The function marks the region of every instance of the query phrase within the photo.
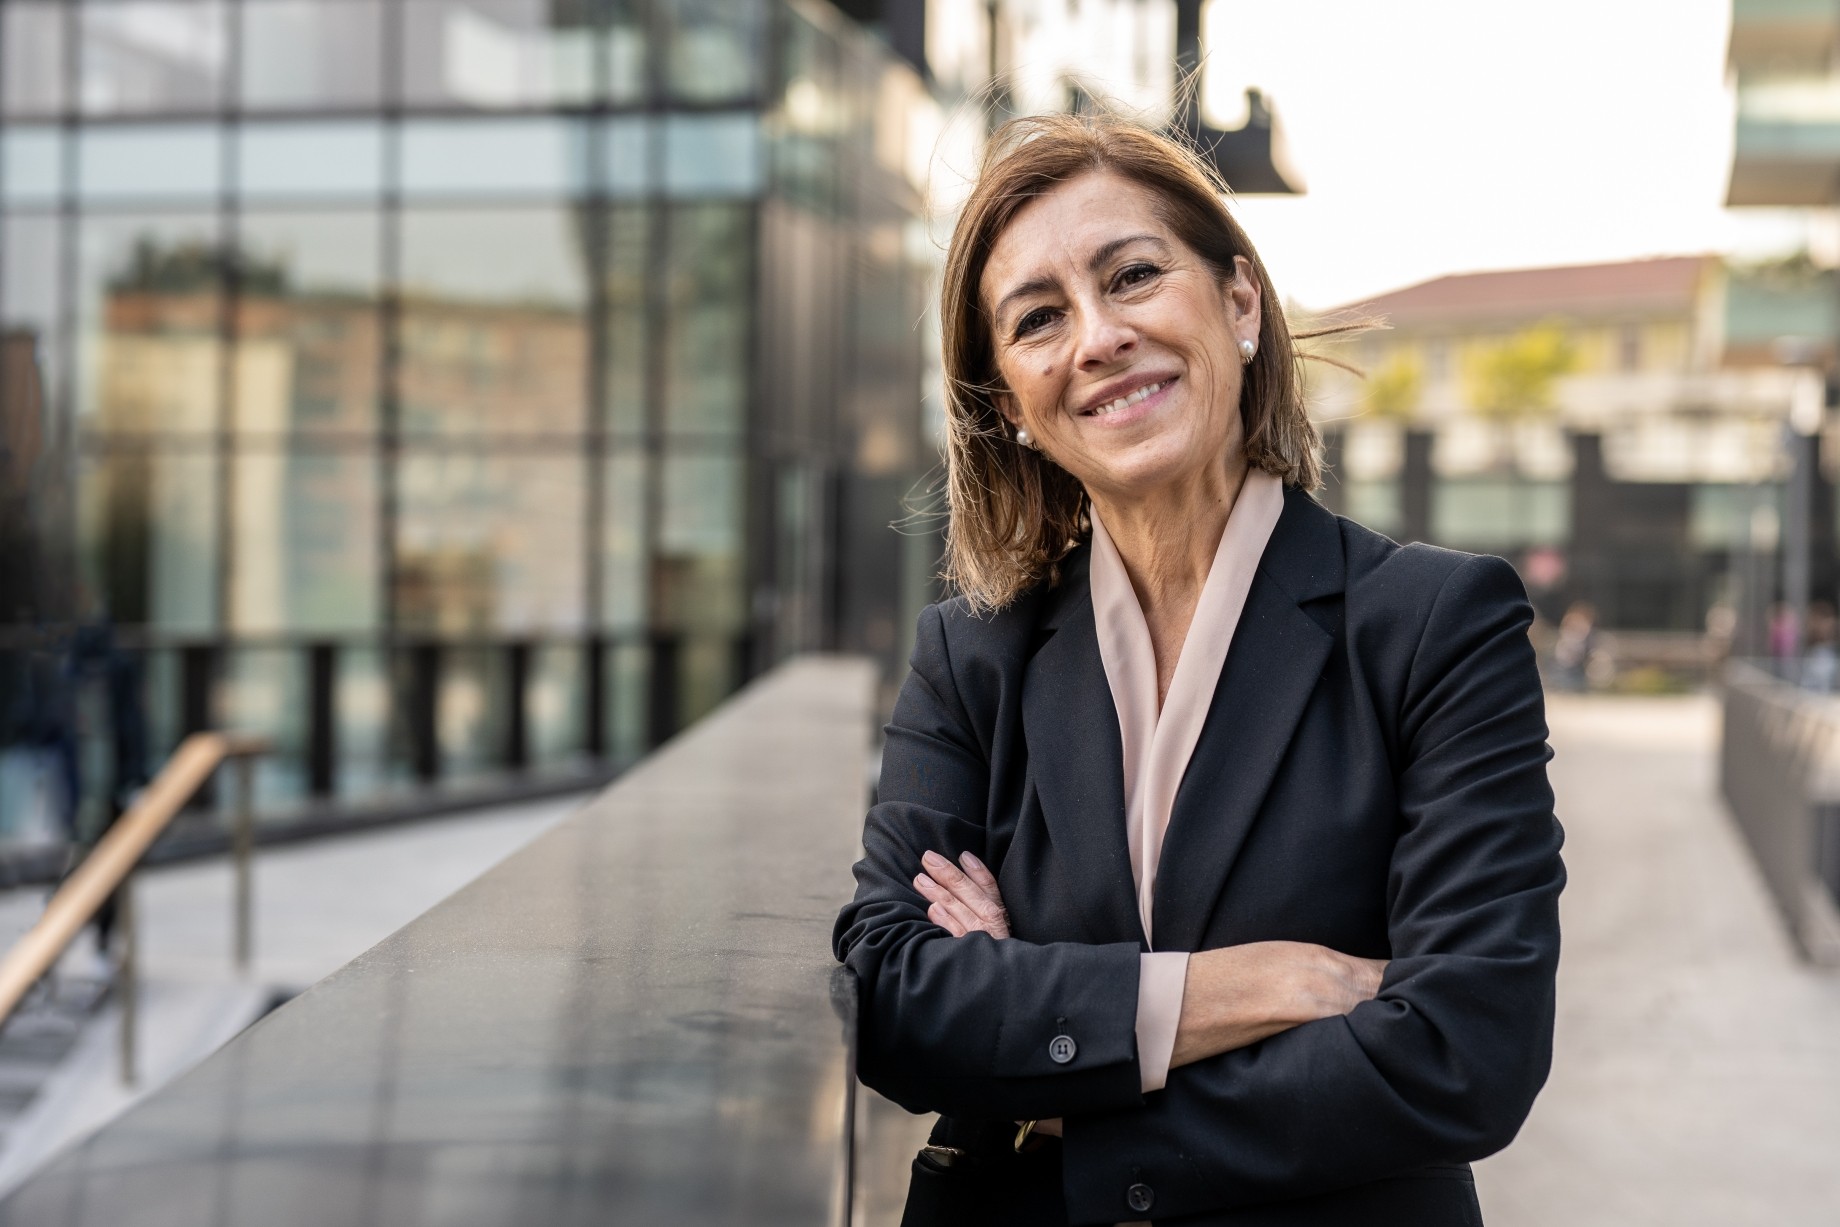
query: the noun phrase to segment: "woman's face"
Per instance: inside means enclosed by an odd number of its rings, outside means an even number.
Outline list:
[[[1000,411],[1097,497],[1129,500],[1239,462],[1243,434],[1238,408],[1242,378],[1241,339],[1259,339],[1260,293],[1248,261],[1240,256],[1235,279],[1224,286],[1207,263],[1160,220],[1150,188],[1101,170],[1076,177],[1025,205],[997,237],[979,284],[1003,391],[996,399]]]

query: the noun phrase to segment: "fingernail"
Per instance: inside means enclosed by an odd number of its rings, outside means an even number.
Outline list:
[[[972,853],[967,851],[961,855],[961,860],[969,867],[975,869],[983,869],[985,865]]]
[[[932,864],[948,864],[942,856],[931,850],[929,850],[922,854],[923,863]]]

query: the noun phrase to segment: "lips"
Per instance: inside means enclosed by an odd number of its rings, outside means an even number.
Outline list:
[[[1080,416],[1097,417],[1110,416],[1124,411],[1161,391],[1174,381],[1175,376],[1165,376],[1159,380],[1146,384],[1082,410]]]

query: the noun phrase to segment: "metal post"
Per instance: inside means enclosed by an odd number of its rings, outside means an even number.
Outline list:
[[[117,975],[117,988],[121,1003],[120,1048],[122,1084],[133,1088],[137,1080],[135,1056],[137,1025],[137,937],[133,890],[134,876],[130,874],[123,879],[116,893],[116,925],[121,945],[121,952]]]
[[[236,759],[236,795],[233,822],[233,849],[235,880],[234,920],[235,936],[235,966],[239,972],[247,973],[251,959],[251,868],[253,837],[253,757],[245,755]]]

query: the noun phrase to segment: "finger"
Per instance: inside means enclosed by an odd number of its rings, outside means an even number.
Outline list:
[[[921,874],[915,878],[914,883],[917,890],[934,905],[948,911],[956,920],[960,928],[967,930],[984,930],[984,922],[977,912],[927,874]]]
[[[969,882],[977,888],[982,896],[982,900],[971,900],[971,905],[986,921],[993,936],[1008,937],[1007,909],[1003,902],[998,884],[988,868],[972,853],[966,852],[961,855],[960,862]]]
[[[966,875],[992,899],[1001,902],[1001,895],[999,885],[990,870],[971,852],[967,851],[961,855],[959,863]]]
[[[1000,895],[995,890],[995,882],[991,880],[992,889],[988,891],[956,866],[938,854],[930,852],[923,857],[923,862],[931,876],[975,914],[991,922],[1001,922],[1004,916]]]
[[[929,919],[934,923],[945,929],[955,937],[965,937],[968,931],[941,905],[936,903],[929,906],[927,914]]]

